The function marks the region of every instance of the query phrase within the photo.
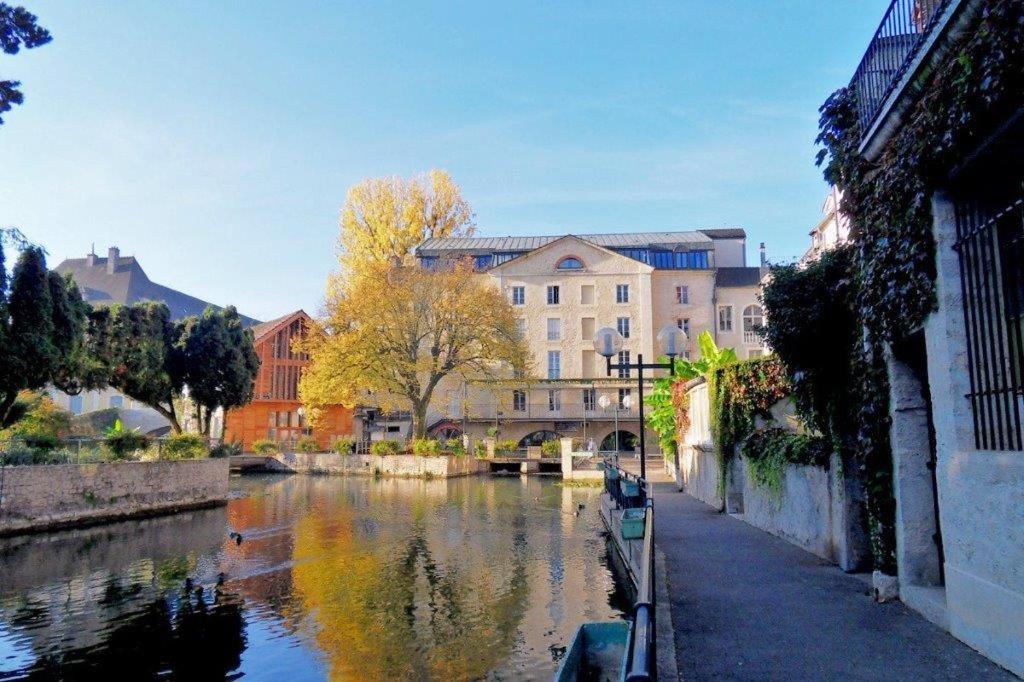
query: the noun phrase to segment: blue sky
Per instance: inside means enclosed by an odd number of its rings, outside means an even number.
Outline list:
[[[246,314],[266,319],[301,307],[318,310],[327,273],[334,267],[338,212],[348,186],[369,175],[410,175],[436,166],[451,172],[476,210],[480,235],[745,227],[752,259],[761,240],[777,262],[801,255],[827,190],[813,161],[818,106],[832,90],[848,81],[887,3],[883,0],[683,0],[667,3],[581,3],[205,2],[21,0],[55,36],[52,44],[11,57],[0,54],[0,75],[22,80],[27,102],[8,114],[0,131],[0,224],[17,226],[48,249],[52,262],[112,245],[138,257],[152,279],[217,303],[234,303]]]

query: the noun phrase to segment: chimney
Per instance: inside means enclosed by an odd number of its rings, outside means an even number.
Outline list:
[[[110,247],[108,250],[108,256],[106,266],[106,270],[107,274],[114,274],[117,267],[119,256],[119,251],[118,247]]]
[[[93,242],[90,252],[86,257],[86,263],[87,267],[94,267],[96,263],[95,245]]]
[[[764,242],[762,242],[759,249],[760,253],[760,267],[763,268],[767,267],[768,263],[766,251],[766,247]]]

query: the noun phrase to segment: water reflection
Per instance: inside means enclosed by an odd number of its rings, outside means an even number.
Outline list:
[[[0,541],[0,672],[0,678],[94,679],[99,675],[114,677],[194,679],[244,676],[259,679],[549,679],[579,622],[621,617],[625,606],[610,574],[593,492],[562,488],[542,479],[377,480],[297,476],[237,479],[237,497],[227,507],[67,533]],[[229,531],[240,533],[241,543],[228,537]]]

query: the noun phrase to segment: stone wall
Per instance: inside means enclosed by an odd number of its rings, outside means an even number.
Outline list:
[[[745,458],[737,457],[733,461],[729,487],[741,506],[737,516],[749,524],[778,536],[849,571],[859,570],[870,565],[870,549],[863,523],[863,501],[856,482],[841,475],[838,458],[834,457],[829,468],[810,466],[790,465],[786,467],[781,490],[773,491],[757,484],[751,477]]]
[[[384,456],[368,455],[341,455],[334,453],[287,453],[276,455],[272,460],[277,470],[299,473],[342,475],[370,475],[448,478],[475,474],[485,469],[485,464],[470,456],[449,456],[425,457],[405,454]]]
[[[228,500],[228,459],[203,459],[199,460],[164,462],[119,462],[71,465],[14,466],[0,468],[0,534],[77,526],[120,518],[145,515],[211,505]]]
[[[684,445],[680,448],[679,459],[679,475],[677,480],[681,483],[681,489],[692,496],[718,509],[722,509],[724,504],[719,483],[720,475],[720,468],[717,456],[714,452],[695,446]]]

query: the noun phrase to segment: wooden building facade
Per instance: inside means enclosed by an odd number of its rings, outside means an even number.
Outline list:
[[[309,425],[299,399],[298,384],[302,370],[309,362],[308,355],[293,351],[293,341],[303,335],[312,319],[301,309],[292,313],[253,327],[255,348],[261,363],[255,386],[254,399],[249,405],[228,411],[225,422],[225,440],[242,442],[245,451],[249,451],[256,440],[267,439],[278,441],[286,450],[300,438],[312,435],[322,449],[328,449],[338,436],[353,434],[353,411],[340,405],[328,408],[315,429]]]

